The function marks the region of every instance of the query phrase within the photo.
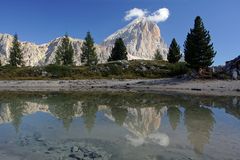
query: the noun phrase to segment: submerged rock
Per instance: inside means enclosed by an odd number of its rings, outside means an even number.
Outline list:
[[[78,152],[79,150],[80,149],[76,146],[74,146],[71,148],[71,152]]]
[[[47,156],[47,159],[65,160],[69,159],[70,160],[107,160],[111,158],[111,154],[107,153],[103,148],[99,147],[94,144],[88,142],[84,142],[84,140],[79,141],[77,140],[70,140],[58,141],[46,139],[40,134],[41,133],[36,132],[31,135],[19,135],[21,136],[17,138],[17,144],[22,147],[21,148],[32,151],[32,153],[42,154],[44,160]]]

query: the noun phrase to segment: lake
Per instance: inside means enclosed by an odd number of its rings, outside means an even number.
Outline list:
[[[7,160],[74,160],[91,159],[98,160],[102,159],[117,160],[147,160],[190,159],[240,159],[240,97],[221,97],[199,96],[171,93],[141,93],[119,92],[75,92],[27,93],[5,92],[0,94],[0,159]]]

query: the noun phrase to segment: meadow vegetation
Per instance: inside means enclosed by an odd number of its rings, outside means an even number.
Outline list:
[[[189,71],[185,62],[180,62],[175,64],[171,64],[167,62],[163,61],[132,60],[130,61],[114,61],[103,64],[99,64],[94,66],[70,66],[58,65],[54,64],[46,66],[38,67],[22,67],[4,66],[0,67],[0,79],[3,80],[16,80],[16,79],[20,80],[24,80],[57,79],[115,79],[113,78],[120,79],[126,79],[149,78],[161,78],[172,77],[184,74]]]

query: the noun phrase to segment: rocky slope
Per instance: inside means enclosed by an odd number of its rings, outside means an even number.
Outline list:
[[[39,63],[44,61],[45,57],[45,53],[47,50],[48,44],[38,45],[28,42],[21,42],[22,46],[23,54],[24,63],[25,62],[27,66],[34,66],[39,64]],[[10,49],[12,45],[13,37],[12,35],[6,34],[0,34],[0,59],[2,64],[7,64],[8,59],[10,54]]]
[[[116,39],[118,38],[122,38],[127,48],[128,54],[128,58],[131,59],[145,59],[149,60],[154,58],[154,54],[158,48],[161,52],[164,59],[167,59],[168,48],[161,36],[160,30],[157,24],[151,21],[149,21],[146,17],[142,17],[137,19],[136,19],[130,23],[130,24],[111,35],[106,39],[104,40],[103,44],[106,48],[107,52],[105,53],[110,53]]]
[[[123,38],[128,51],[128,59],[152,59],[157,48],[160,50],[162,54],[164,59],[166,59],[168,49],[161,36],[159,26],[143,17],[133,21],[125,27],[119,30],[113,34],[108,37],[100,46],[96,44],[96,48],[100,63],[104,63],[108,58],[110,54],[115,41],[119,37]],[[50,64],[54,62],[55,53],[57,48],[61,43],[63,37],[60,37],[48,43],[39,45],[33,43],[27,42],[21,42],[23,52],[23,56],[26,66],[34,66],[45,65]],[[9,53],[13,40],[13,36],[8,34],[0,34],[0,60],[3,65],[8,63]],[[81,55],[81,47],[84,40],[76,39],[70,37],[75,51],[74,62],[75,60],[76,65],[81,65],[80,59]]]
[[[34,66],[45,65],[49,64],[54,63],[55,53],[59,45],[61,45],[61,40],[62,42],[63,37],[60,37],[48,43],[39,45],[33,43],[27,42],[21,42],[22,50],[23,54],[23,58],[26,66]],[[3,65],[8,63],[8,59],[10,55],[10,49],[12,45],[13,37],[12,35],[6,34],[0,34],[0,58],[1,62]],[[75,51],[74,60],[76,64],[77,65],[81,65],[80,60],[81,51],[81,47],[83,43],[83,40],[78,39],[70,38]],[[97,45],[96,44],[97,53],[103,53],[102,52],[102,48],[104,48]],[[98,55],[101,61],[103,59],[101,55],[101,54]]]

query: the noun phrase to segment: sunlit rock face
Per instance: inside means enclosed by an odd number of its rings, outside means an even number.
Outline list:
[[[43,64],[41,65],[46,65],[55,63],[55,59],[57,48],[61,45],[63,38],[64,37],[61,37],[54,40],[49,43],[48,44],[48,48],[45,54],[45,60]],[[70,40],[72,44],[74,51],[74,64],[78,66],[81,65],[81,57],[82,51],[81,49],[84,41],[80,39],[77,39],[69,37]],[[96,51],[98,55],[99,60],[100,62],[104,62],[103,59],[103,53],[102,55],[104,49],[100,46],[96,44],[95,45]]]
[[[60,37],[48,43],[39,45],[33,43],[27,42],[20,42],[23,56],[23,61],[24,59],[25,66],[38,66],[51,64],[55,63],[55,57],[57,49],[61,44],[62,42],[63,37]],[[13,37],[12,35],[4,34],[0,34],[0,59],[2,64],[4,65],[8,63],[10,54],[10,49],[12,46]],[[71,41],[75,52],[74,57],[74,63],[77,65],[81,65],[81,60],[80,60],[82,52],[81,49],[84,40],[76,39],[70,37],[70,41]],[[102,61],[103,57],[104,50],[103,47],[96,45],[96,51],[99,55],[98,56],[100,61]]]
[[[120,108],[103,105],[95,106],[88,102],[82,101],[72,101],[70,100],[64,103],[61,101],[55,101],[57,102],[52,104],[50,100],[49,103],[34,102],[24,101],[14,101],[14,100],[9,103],[2,103],[0,107],[0,124],[8,123],[10,122],[18,129],[21,123],[21,119],[24,115],[28,115],[33,114],[39,112],[43,112],[48,113],[57,118],[63,121],[64,126],[68,128],[74,117],[82,117],[85,121],[85,125],[90,128],[93,127],[95,119],[95,115],[98,110],[104,112],[106,117],[113,121],[117,124],[122,126],[129,131],[129,135],[126,135],[126,139],[134,146],[139,146],[145,143],[152,143],[157,144],[163,146],[168,146],[169,142],[169,138],[166,134],[158,132],[160,127],[162,115],[167,111],[167,107],[162,107],[161,109],[157,109],[153,107],[143,108]]]
[[[58,38],[54,40],[49,43],[48,42],[48,47],[46,52],[45,55],[45,60],[43,64],[43,65],[46,64],[46,65],[50,64],[55,63],[55,59],[56,53],[58,46],[60,46],[62,42],[63,37],[59,37],[61,38]],[[75,52],[74,57],[74,62],[77,64],[75,65],[80,65],[80,61],[81,47],[83,43],[83,41],[82,40],[70,38],[70,42],[71,41]]]
[[[104,46],[106,46],[107,52],[108,53],[110,54],[115,41],[118,38],[122,38],[127,48],[128,54],[128,58],[131,59],[143,59],[150,60],[154,58],[154,55],[157,49],[159,49],[164,59],[168,58],[167,57],[168,50],[167,46],[164,42],[163,38],[161,36],[160,29],[157,24],[153,22],[148,20],[144,17],[135,20],[125,27],[119,30],[104,40],[103,45]]]
[[[27,42],[21,42],[22,51],[23,55],[23,61],[24,61],[26,66],[36,66],[40,64],[40,62],[43,62],[45,58],[45,53],[47,50],[47,48],[48,44],[38,45],[33,43]],[[0,34],[0,58],[1,62],[3,65],[8,63],[9,58],[10,54],[10,49],[12,46],[13,37],[12,35],[4,34]]]
[[[128,109],[128,116],[127,116],[123,125],[125,127],[135,135],[139,137],[145,137],[152,133],[158,129],[159,129],[161,122],[161,114],[160,112],[158,113],[155,108],[140,108],[134,109],[136,108],[132,108]]]
[[[64,117],[71,116],[70,118],[75,117],[81,117],[83,113],[82,110],[82,106],[81,108],[82,103],[80,102],[72,106],[71,105],[71,109],[65,111],[64,108],[66,106],[52,106],[45,104],[30,102],[25,102],[21,103],[17,102],[18,103],[14,103],[8,104],[10,103],[2,104],[1,103],[0,110],[0,124],[8,123],[13,121],[19,117],[20,118],[24,115],[28,115],[33,114],[39,112],[45,112],[55,116],[56,118],[60,118]],[[69,112],[73,114],[68,114]]]
[[[6,104],[1,104],[0,109],[0,124],[7,123],[12,121],[11,114],[11,112],[9,108]]]
[[[124,121],[123,126],[125,128],[130,132],[133,134],[129,135],[126,135],[126,139],[134,146],[139,146],[145,143],[154,143],[163,146],[168,146],[169,142],[169,138],[166,134],[157,132],[159,130],[161,123],[161,118],[163,114],[167,111],[167,107],[163,107],[162,109],[158,110],[154,108],[128,108],[127,111],[127,115]],[[105,115],[110,119],[114,121],[116,121],[116,120],[109,112]]]
[[[129,24],[125,27],[119,30],[105,39],[103,43],[100,45],[95,44],[96,50],[100,64],[106,62],[110,55],[116,39],[118,38],[122,38],[127,48],[129,60],[134,59],[142,59],[149,60],[154,58],[154,55],[157,49],[159,49],[164,59],[166,59],[168,50],[167,46],[164,42],[161,36],[160,30],[157,24],[153,22],[149,21],[145,18],[140,18],[135,20]],[[55,62],[55,57],[57,49],[61,44],[63,37],[59,37],[51,41],[51,42],[39,45],[29,42],[19,42],[21,43],[23,58],[26,66],[38,66],[51,64]],[[12,46],[13,36],[8,34],[0,34],[0,59],[2,64],[4,65],[8,63],[10,54],[10,49]],[[75,52],[74,57],[74,61],[76,65],[81,65],[81,55],[82,53],[81,48],[83,44],[83,40],[69,37],[72,44]]]
[[[14,103],[10,104],[6,103],[7,104],[1,104],[0,109],[0,124],[12,122],[15,119],[13,118],[21,117],[23,115],[27,115],[32,114],[38,112],[49,112],[49,108],[48,105],[46,105],[30,102],[25,102],[21,104],[19,103]]]

